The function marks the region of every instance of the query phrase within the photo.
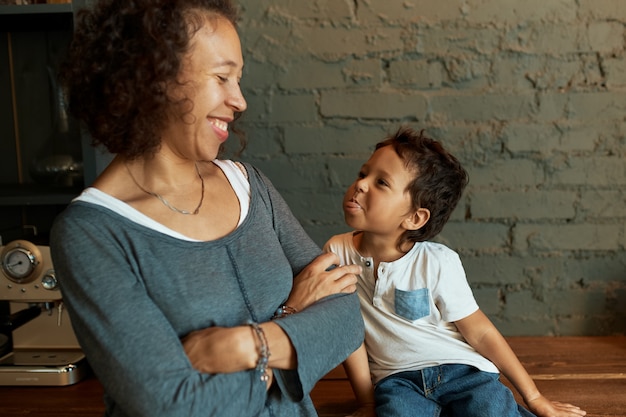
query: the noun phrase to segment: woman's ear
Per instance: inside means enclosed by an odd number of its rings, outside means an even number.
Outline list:
[[[425,208],[419,208],[419,209],[407,217],[402,224],[406,230],[418,230],[426,224],[430,217],[430,211]]]

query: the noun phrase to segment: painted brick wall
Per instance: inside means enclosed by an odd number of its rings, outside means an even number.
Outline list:
[[[460,253],[479,304],[505,335],[602,335],[626,333],[626,63],[625,44],[626,0],[309,0],[240,0],[244,11],[241,32],[246,68],[242,83],[249,107],[242,121],[250,143],[242,158],[258,165],[274,182],[310,235],[321,245],[333,234],[346,231],[340,204],[343,193],[378,140],[403,123],[425,130],[459,156],[470,175],[470,185],[452,219],[438,238]]]

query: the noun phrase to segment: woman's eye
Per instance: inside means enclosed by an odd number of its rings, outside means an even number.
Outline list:
[[[228,82],[228,78],[223,76],[219,76],[219,75],[217,76],[218,80],[222,83],[224,83]]]

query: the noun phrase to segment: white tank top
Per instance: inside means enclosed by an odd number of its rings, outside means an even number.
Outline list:
[[[88,187],[73,201],[82,201],[102,206],[110,209],[116,212],[132,221],[141,225],[182,240],[197,241],[188,237],[166,227],[140,212],[124,202],[116,198],[93,187]],[[235,193],[239,201],[240,207],[240,217],[237,226],[241,224],[248,214],[250,199],[250,186],[245,169],[243,166],[231,160],[216,160],[211,161],[223,171]]]

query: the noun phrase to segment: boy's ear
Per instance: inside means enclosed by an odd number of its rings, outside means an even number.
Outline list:
[[[419,208],[419,209],[406,218],[403,223],[403,227],[407,230],[418,230],[426,224],[430,217],[430,211],[425,208]]]

